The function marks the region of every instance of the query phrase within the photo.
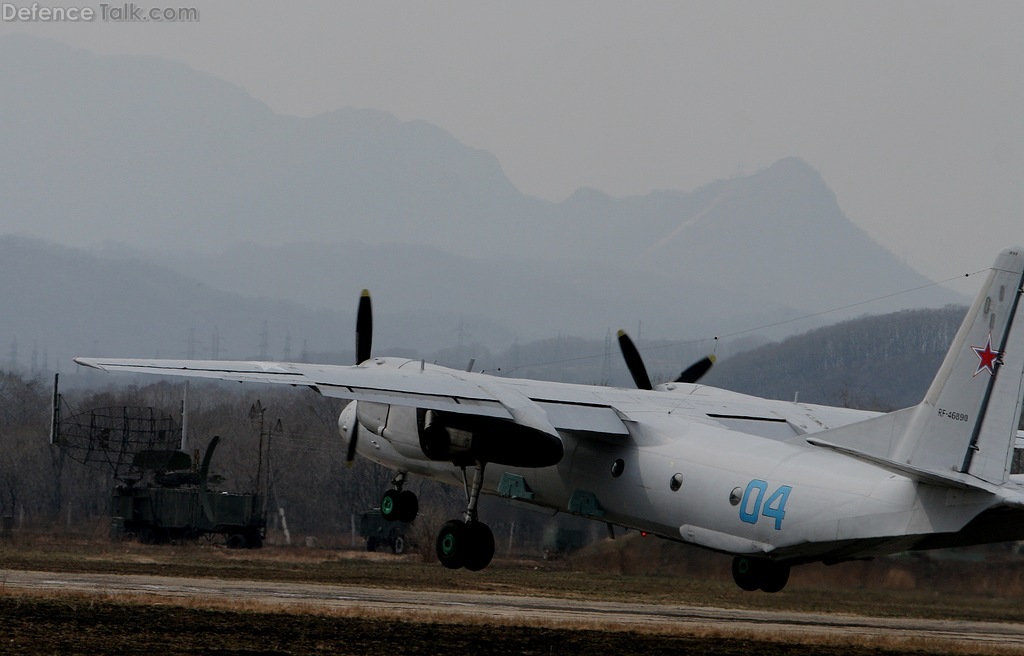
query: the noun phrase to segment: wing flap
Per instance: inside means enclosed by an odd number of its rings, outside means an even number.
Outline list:
[[[546,413],[550,422],[556,429],[587,434],[592,433],[606,435],[628,436],[629,432],[619,415],[613,408],[606,406],[585,405],[568,403],[558,403],[547,401],[537,403]]]
[[[316,382],[313,386],[325,397],[341,398],[359,401],[367,401],[385,404],[407,406],[419,408],[506,419],[513,419],[512,414],[497,401],[491,400],[432,394],[425,394],[394,389],[378,389],[353,386],[343,386]]]

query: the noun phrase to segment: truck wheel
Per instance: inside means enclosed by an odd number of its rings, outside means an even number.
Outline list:
[[[405,542],[403,536],[399,536],[394,539],[392,546],[392,550],[394,554],[402,554],[405,549]]]
[[[263,545],[263,541],[258,531],[249,531],[246,536],[247,544],[247,548],[252,549],[260,549]]]
[[[137,532],[138,541],[143,544],[151,545],[156,543],[157,539],[157,535],[153,528],[145,526],[140,528]]]
[[[233,549],[242,549],[247,548],[248,542],[244,534],[238,533],[233,533],[228,536],[226,543],[228,548]]]

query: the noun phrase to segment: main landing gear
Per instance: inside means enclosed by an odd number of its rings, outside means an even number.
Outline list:
[[[779,592],[786,586],[790,573],[790,566],[784,563],[780,563],[764,559],[750,558],[738,556],[733,559],[732,572],[734,580],[739,587],[747,591],[761,590],[770,593]]]
[[[495,551],[494,535],[488,526],[478,521],[477,514],[477,506],[483,479],[485,463],[477,461],[473,480],[471,485],[466,476],[466,467],[462,468],[467,498],[467,507],[462,520],[452,520],[445,523],[438,535],[436,542],[436,550],[439,560],[446,568],[457,569],[464,567],[471,571],[478,571],[483,569],[490,563]]]
[[[467,506],[462,518],[445,522],[436,539],[436,550],[439,560],[446,568],[453,569],[465,568],[471,571],[483,570],[492,560],[495,550],[494,535],[487,525],[477,520],[477,508],[484,475],[485,462],[477,462],[472,483],[468,480],[466,466],[462,467],[464,482],[467,498]],[[386,491],[380,503],[381,514],[386,520],[410,523],[418,514],[418,499],[413,492],[403,489],[406,477],[405,472],[399,472],[393,480],[394,489]]]

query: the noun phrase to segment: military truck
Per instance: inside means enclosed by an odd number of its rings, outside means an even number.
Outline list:
[[[262,496],[255,494],[243,494],[208,490],[210,461],[220,438],[215,436],[209,444],[199,473],[189,471],[191,464],[186,453],[176,451],[169,459],[179,462],[180,469],[162,470],[155,478],[155,484],[145,486],[119,485],[112,492],[112,536],[116,538],[134,536],[141,542],[150,544],[192,539],[209,534],[224,534],[229,548],[260,548],[266,535]],[[159,454],[141,452],[144,459],[155,460]]]
[[[410,525],[400,522],[386,520],[378,508],[364,513],[360,516],[359,527],[359,535],[365,539],[367,551],[374,552],[381,548],[389,549],[395,554],[402,554],[410,545],[406,536],[406,528]]]
[[[152,407],[118,406],[73,412],[57,389],[59,378],[55,377],[50,442],[87,466],[109,470],[118,482],[111,495],[112,514],[111,535],[114,539],[135,538],[144,543],[162,543],[197,538],[204,535],[223,534],[228,546],[234,548],[259,548],[265,537],[264,497],[258,494],[224,492],[212,490],[222,479],[209,473],[210,464],[220,438],[215,436],[208,445],[200,467],[194,469],[192,457],[180,448],[181,428],[170,413]]]

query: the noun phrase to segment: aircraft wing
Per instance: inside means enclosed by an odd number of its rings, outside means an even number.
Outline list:
[[[78,364],[100,370],[190,377],[245,382],[280,384],[310,387],[329,397],[402,405],[508,419],[513,415],[499,401],[476,385],[462,380],[437,367],[426,367],[421,371],[419,361],[408,361],[403,365],[380,367],[373,361],[359,365],[337,365],[252,361],[220,361],[148,359],[83,358],[74,359]]]
[[[681,409],[682,397],[667,393],[500,377],[456,370],[408,359],[378,358],[356,365],[341,365],[248,361],[83,358],[75,358],[80,365],[107,371],[154,374],[309,387],[328,397],[407,406],[513,421],[553,434],[558,430],[618,440],[629,435],[635,411],[642,413],[654,408],[665,411]],[[777,404],[767,410],[764,400],[726,391],[695,386],[686,393],[686,403],[693,404],[691,417],[705,417],[726,427],[764,436],[765,425],[776,433],[789,427],[789,437],[850,423],[878,413],[793,404]]]
[[[555,435],[557,430],[570,430],[585,433],[624,436],[630,434],[620,414],[607,403],[596,399],[572,385],[498,378],[483,374],[462,372],[413,360],[380,358],[357,365],[337,365],[252,361],[225,361],[87,358],[75,359],[78,364],[100,370],[204,378],[221,380],[278,384],[309,387],[328,397],[398,405],[508,420]],[[543,400],[537,399],[537,390],[548,392]]]
[[[301,373],[294,370],[285,363],[265,362],[180,360],[160,359],[125,359],[76,357],[75,362],[80,365],[101,370],[218,379],[245,382],[279,383],[295,385],[308,385]]]

